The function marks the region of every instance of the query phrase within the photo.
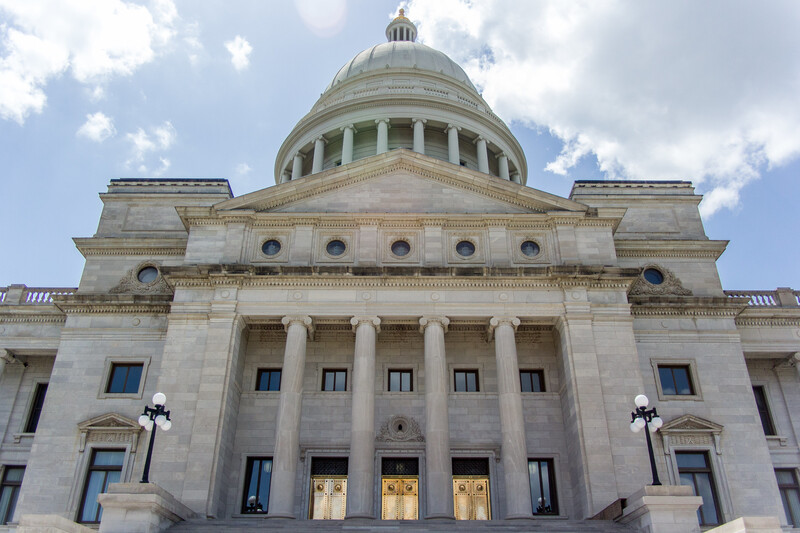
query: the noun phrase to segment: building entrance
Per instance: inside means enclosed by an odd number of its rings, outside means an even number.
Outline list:
[[[456,520],[491,520],[490,507],[488,463],[488,459],[452,459],[454,509]]]
[[[417,520],[419,516],[418,508],[419,474],[418,459],[392,458],[383,458],[382,463],[382,520]]]
[[[346,512],[347,478],[348,458],[324,458],[312,458],[311,479],[310,518],[322,520],[343,520]]]

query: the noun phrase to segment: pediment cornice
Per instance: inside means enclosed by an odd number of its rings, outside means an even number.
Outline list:
[[[660,258],[664,257],[675,258],[704,258],[718,260],[730,242],[726,240],[706,240],[702,241],[692,240],[615,240],[616,253],[618,257],[633,258]]]

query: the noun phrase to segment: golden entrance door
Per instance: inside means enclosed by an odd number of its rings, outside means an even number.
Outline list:
[[[387,520],[418,520],[418,477],[412,477],[400,478],[382,477],[382,519]]]
[[[312,519],[323,519],[344,520],[346,509],[346,493],[347,481],[346,477],[311,477],[312,487],[311,510],[310,514]]]
[[[458,520],[490,520],[489,482],[489,478],[480,476],[459,476],[453,478],[453,489],[455,518]]]

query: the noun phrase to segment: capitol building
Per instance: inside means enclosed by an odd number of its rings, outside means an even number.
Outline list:
[[[350,527],[418,531],[513,531],[778,532],[800,526],[800,291],[785,288],[759,291],[723,290],[715,263],[729,242],[707,238],[698,209],[701,198],[688,181],[576,181],[567,198],[543,192],[530,180],[524,152],[506,124],[488,106],[463,70],[443,53],[417,42],[417,28],[402,12],[386,28],[386,41],[357,54],[339,69],[317,101],[288,134],[275,159],[275,185],[234,198],[225,179],[114,179],[100,196],[104,207],[94,236],[73,239],[86,264],[76,288],[39,288],[16,285],[0,288],[0,530],[24,533],[139,532],[339,531]]]

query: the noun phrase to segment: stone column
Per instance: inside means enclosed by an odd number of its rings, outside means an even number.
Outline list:
[[[307,338],[312,330],[312,319],[308,316],[286,316],[281,320],[287,332],[287,336],[282,373],[280,397],[276,426],[271,486],[268,516],[279,518],[295,518],[294,507],[296,472],[299,455],[299,436],[302,396],[302,390]]]
[[[312,163],[312,174],[315,173],[321,172],[323,168],[324,156],[325,145],[327,142],[324,136],[320,135],[315,141],[315,145]]]
[[[460,165],[459,141],[458,136],[458,132],[461,128],[449,123],[447,127],[448,139],[448,146],[449,162],[456,165]]]
[[[353,162],[353,156],[354,138],[355,128],[353,124],[349,124],[341,128],[343,134],[342,155],[341,159],[343,165]]]
[[[348,468],[347,499],[347,511],[346,518],[367,518],[374,519],[373,493],[375,454],[374,446],[375,438],[374,415],[375,393],[375,366],[376,336],[379,331],[380,318],[373,317],[352,317],[351,322],[356,335],[352,383],[351,440]]]
[[[503,151],[495,157],[498,159],[499,177],[506,180],[510,180],[509,168],[507,155]]]
[[[291,181],[302,177],[302,166],[305,155],[299,152],[294,155],[291,177]]]
[[[519,171],[515,171],[510,174],[510,178],[512,182],[519,184],[521,184],[521,177]]]
[[[426,119],[412,118],[413,130],[413,151],[421,154],[425,154],[424,126],[427,121]]]
[[[481,172],[489,174],[488,156],[486,140],[482,136],[478,136],[475,141],[477,151],[478,169]]]
[[[419,322],[424,336],[425,399],[426,419],[425,437],[426,449],[427,505],[428,518],[443,518],[454,519],[452,487],[452,466],[450,454],[448,405],[449,382],[445,351],[444,336],[449,324],[449,318],[441,316],[421,317]]]
[[[288,171],[282,171],[280,179],[280,184],[285,183],[291,180],[291,176]]]
[[[388,139],[389,119],[378,119],[374,121],[377,125],[377,141],[376,154],[380,154],[384,153],[388,151]]]
[[[501,453],[504,472],[506,495],[506,519],[532,518],[527,452],[515,336],[515,331],[521,321],[515,317],[493,317],[490,321],[490,334],[494,334],[497,370],[498,392],[502,444]]]

